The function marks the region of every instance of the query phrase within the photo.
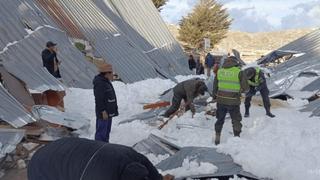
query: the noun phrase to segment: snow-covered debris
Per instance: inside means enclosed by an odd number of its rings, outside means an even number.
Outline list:
[[[229,118],[226,119],[222,134],[221,144],[217,146],[218,151],[230,155],[237,164],[241,165],[244,170],[252,173],[260,177],[267,177],[279,180],[285,180],[289,179],[294,180],[299,179],[318,180],[320,176],[320,145],[318,142],[320,138],[320,132],[318,129],[320,122],[318,117],[309,118],[310,113],[302,113],[298,111],[308,102],[297,98],[284,103],[280,106],[273,106],[272,109],[277,118],[271,119],[265,116],[264,108],[257,104],[253,104],[252,110],[250,118],[244,118],[242,122],[243,126],[241,138],[234,138],[232,132],[232,124]],[[215,147],[212,143],[214,125],[216,118],[205,115],[205,113],[197,113],[193,119],[189,112],[178,118],[171,120],[167,126],[161,131],[156,128],[139,121],[118,125],[119,122],[137,114],[147,112],[142,109],[143,103],[155,102],[159,100],[159,95],[168,89],[173,87],[175,83],[169,80],[153,79],[131,84],[125,84],[118,82],[113,82],[118,98],[119,104],[120,116],[114,119],[111,135],[111,142],[131,146],[142,140],[147,138],[151,133],[168,139],[170,136],[170,142],[183,147],[192,146]],[[69,112],[79,113],[91,120],[91,126],[89,134],[82,135],[93,139],[95,128],[94,98],[92,90],[72,89],[67,94],[65,99],[66,111]],[[186,76],[177,77],[178,81],[194,78],[194,76],[184,77]],[[154,157],[148,155],[155,163],[162,159],[158,156]],[[189,127],[176,128],[183,124]],[[244,112],[244,108],[242,104],[240,112]],[[296,83],[303,82],[303,79],[296,81]],[[295,86],[300,88],[299,83],[291,87]],[[178,166],[171,169],[180,168]]]
[[[217,167],[212,164],[203,162],[198,163],[196,160],[191,161],[187,158],[183,160],[182,167],[179,167],[175,169],[164,171],[163,174],[174,174],[176,178],[181,177],[192,176],[196,175],[205,174],[211,174],[215,173],[218,169]]]

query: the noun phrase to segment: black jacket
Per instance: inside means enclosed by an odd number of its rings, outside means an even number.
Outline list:
[[[189,65],[189,69],[192,70],[196,68],[196,63],[194,59],[193,58],[189,58],[188,63]]]
[[[60,72],[58,67],[58,70],[56,71],[54,71],[54,62],[55,60],[57,64],[59,62],[57,58],[57,56],[55,52],[51,52],[47,49],[46,49],[42,51],[42,57],[43,65],[49,72],[51,74],[55,77],[57,78],[61,78]]]
[[[141,154],[138,153],[131,148],[122,145],[110,144],[102,142],[78,138],[64,138],[49,144],[40,149],[35,153],[30,162],[28,168],[28,179],[31,180],[106,180],[162,180],[162,177],[157,170],[147,158]]]
[[[101,74],[99,74],[94,78],[93,82],[94,88],[94,92],[96,108],[96,115],[97,119],[102,119],[102,112],[105,110],[110,118],[117,116],[118,116],[118,108],[116,95],[112,83]]]

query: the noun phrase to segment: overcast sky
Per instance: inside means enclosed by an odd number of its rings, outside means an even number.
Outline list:
[[[241,31],[254,32],[268,31],[288,29],[297,28],[320,27],[320,0],[216,0],[223,4],[227,8],[230,15],[233,19],[233,23],[231,27],[232,30],[237,30]],[[166,22],[177,24],[181,18],[189,13],[198,0],[169,0],[167,4],[162,10],[161,14]]]

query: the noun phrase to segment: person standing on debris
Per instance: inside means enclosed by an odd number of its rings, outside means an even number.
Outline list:
[[[242,126],[241,122],[242,118],[240,111],[241,97],[241,93],[248,89],[247,79],[244,72],[240,68],[235,56],[231,56],[226,59],[222,67],[218,71],[217,75],[214,80],[213,91],[213,99],[216,99],[217,103],[217,115],[216,113],[217,120],[215,124],[215,130],[216,134],[215,139],[215,143],[216,145],[220,144],[220,139],[222,130],[225,120],[226,115],[229,111],[232,121],[233,129],[234,136],[240,136]]]
[[[196,67],[196,62],[193,56],[194,55],[190,55],[188,60],[189,68],[192,72]]]
[[[28,167],[28,180],[173,180],[174,176],[170,175],[162,176],[147,158],[130,147],[122,146],[124,145],[109,144],[101,142],[78,138],[64,138],[47,145],[38,150],[33,156]]]
[[[250,114],[249,111],[251,104],[252,97],[259,91],[262,97],[263,102],[265,110],[266,110],[266,115],[272,118],[276,117],[275,116],[275,115],[270,112],[271,105],[269,97],[269,90],[267,86],[266,79],[262,70],[258,67],[252,67],[245,69],[245,71],[248,79],[248,83],[250,87],[249,91],[246,95],[245,102],[245,113],[244,117],[249,117]]]
[[[46,50],[45,48],[42,52],[42,57],[43,65],[48,71],[51,74],[56,78],[61,78],[59,67],[59,66],[61,63],[62,62],[57,59],[57,53],[58,51],[56,46],[57,44],[50,41],[46,43]]]
[[[209,52],[209,54],[208,52],[205,58],[205,63],[207,71],[207,76],[210,77],[211,73],[212,68],[213,69],[215,62],[214,56]]]
[[[112,118],[119,115],[116,95],[115,91],[111,82],[113,79],[113,70],[111,64],[104,64],[99,67],[99,74],[95,77],[93,81],[94,89],[96,117],[96,127],[95,140],[103,141],[109,143],[109,137],[111,130],[112,122]]]
[[[191,111],[194,116],[195,112],[195,108],[193,104],[193,100],[200,95],[204,95],[207,90],[208,92],[208,89],[206,85],[202,80],[198,79],[190,79],[192,80],[187,80],[177,84],[173,89],[173,93],[174,93],[171,106],[164,114],[163,116],[167,118],[169,117],[177,111],[180,107],[181,101],[184,100],[185,104],[185,109],[186,111],[191,110]]]
[[[196,66],[196,75],[200,75],[204,74],[204,67],[202,63],[201,64],[200,59],[197,59]]]

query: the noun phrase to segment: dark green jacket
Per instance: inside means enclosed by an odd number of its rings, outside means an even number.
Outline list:
[[[239,78],[240,82],[241,90],[239,93],[219,91],[218,86],[218,81],[217,76],[215,77],[213,87],[213,98],[217,100],[217,103],[225,105],[240,105],[241,103],[241,94],[242,92],[246,92],[249,88],[247,81],[247,78],[244,72],[242,70],[239,74]],[[227,69],[235,66],[239,66],[237,62],[230,59],[227,59],[224,63],[222,67]]]

